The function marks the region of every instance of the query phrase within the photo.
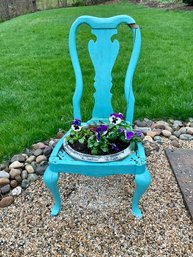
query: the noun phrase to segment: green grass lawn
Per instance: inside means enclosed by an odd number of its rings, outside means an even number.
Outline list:
[[[135,118],[145,117],[152,118],[164,118],[173,117],[179,119],[184,119],[193,116],[193,45],[192,41],[193,31],[193,12],[171,11],[156,9],[150,9],[127,3],[120,3],[111,5],[61,9],[39,12],[22,16],[0,24],[0,160],[8,158],[13,154],[21,151],[36,141],[46,139],[55,134],[58,128],[68,129],[73,116],[71,100],[73,93],[75,81],[68,49],[68,35],[71,24],[79,15],[92,15],[106,17],[121,14],[127,14],[133,17],[141,27],[142,37],[142,51],[135,75],[133,85],[136,98],[135,113]],[[126,26],[120,25],[120,32],[117,37],[120,41],[121,45],[120,55],[117,60],[113,73],[114,92],[113,103],[115,111],[125,111],[123,96],[117,100],[117,96],[123,93],[123,84],[127,61],[129,57],[131,46],[127,42],[127,38],[131,44],[130,35]],[[83,26],[78,35],[79,55],[83,58],[82,63],[85,86],[82,109],[84,119],[89,118],[93,104],[93,69],[86,48],[90,31],[89,27]]]

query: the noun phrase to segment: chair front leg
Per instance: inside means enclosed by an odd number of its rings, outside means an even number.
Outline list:
[[[134,215],[138,218],[142,218],[142,214],[139,208],[139,201],[142,196],[145,192],[149,186],[151,181],[151,177],[150,173],[146,167],[146,169],[144,173],[135,175],[135,179],[136,187],[133,198],[132,203],[132,211]]]
[[[44,182],[51,192],[53,196],[55,203],[52,209],[51,216],[56,216],[60,211],[61,203],[60,196],[57,184],[59,176],[59,173],[55,172],[54,172],[48,167],[45,172],[44,175]]]

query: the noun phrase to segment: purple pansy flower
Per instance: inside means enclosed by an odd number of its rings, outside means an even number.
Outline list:
[[[81,120],[79,119],[74,119],[72,123],[72,129],[75,131],[80,131],[81,130],[81,126],[80,126],[81,124]]]
[[[138,137],[141,137],[142,136],[142,132],[138,130],[135,131],[135,132]]]
[[[120,133],[124,132],[124,129],[123,128],[119,128],[118,131]]]
[[[104,134],[106,134],[108,130],[108,126],[106,125],[101,125],[97,127],[96,130],[97,141],[100,141],[101,137],[101,133]]]
[[[124,121],[124,117],[122,113],[112,113],[114,114],[110,114],[109,120],[111,124],[116,125],[121,123],[122,121],[123,119]]]
[[[79,119],[74,119],[72,123],[72,125],[75,125],[80,126],[81,124],[81,120]]]
[[[125,139],[130,140],[133,138],[134,134],[134,132],[125,130]]]
[[[114,116],[121,119],[122,120],[124,120],[124,115],[121,113],[112,113],[114,114],[110,114],[110,117]]]
[[[112,143],[111,145],[112,149],[116,151],[117,153],[119,150],[119,148],[116,144]]]

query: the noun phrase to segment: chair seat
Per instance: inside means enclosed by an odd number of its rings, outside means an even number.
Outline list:
[[[73,159],[69,154],[64,151],[63,146],[64,138],[69,134],[69,130],[59,142],[58,142],[53,151],[49,161],[50,163],[50,169],[52,166],[54,171],[59,172],[76,173],[89,176],[93,176],[98,177],[111,175],[116,174],[139,174],[145,171],[146,160],[145,156],[144,149],[141,143],[137,143],[138,148],[135,152],[123,159],[118,161],[110,162],[97,163],[78,160]]]

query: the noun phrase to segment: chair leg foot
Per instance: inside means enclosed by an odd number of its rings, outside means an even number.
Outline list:
[[[43,177],[45,185],[48,187],[52,194],[54,199],[55,203],[52,209],[51,216],[56,216],[60,211],[61,203],[60,196],[57,184],[59,176],[59,173],[55,172],[54,172],[48,167],[45,172]]]
[[[146,167],[146,169],[144,173],[135,175],[135,179],[136,187],[132,202],[132,211],[134,215],[138,218],[142,218],[142,213],[140,209],[139,208],[139,201],[149,186],[151,181],[151,177],[150,173]]]
[[[60,205],[56,204],[54,204],[53,208],[52,206],[51,216],[57,216],[60,211]]]

